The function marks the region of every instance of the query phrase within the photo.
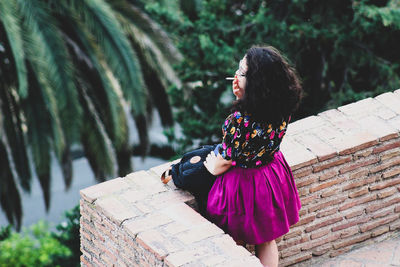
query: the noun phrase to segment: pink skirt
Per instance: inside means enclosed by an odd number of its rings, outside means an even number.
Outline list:
[[[257,168],[251,168],[247,169],[238,167],[233,167],[225,173],[217,177],[215,182],[208,195],[207,212],[209,219],[230,235],[237,241],[241,240],[249,244],[259,244],[273,240],[287,233],[290,226],[298,222],[301,205],[292,172],[281,151],[277,151],[274,155],[273,161],[264,166]]]

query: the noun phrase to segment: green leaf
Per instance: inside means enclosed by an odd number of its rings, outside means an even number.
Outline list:
[[[25,51],[24,51],[22,34],[20,25],[22,20],[21,15],[18,11],[15,1],[0,1],[0,21],[3,23],[7,36],[13,55],[13,59],[15,63],[17,78],[18,76],[18,92],[20,97],[25,98],[27,95],[27,72],[26,67],[24,62],[25,58]]]

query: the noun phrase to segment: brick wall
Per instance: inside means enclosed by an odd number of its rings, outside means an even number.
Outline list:
[[[289,124],[288,131],[281,144],[281,149],[293,171],[302,204],[299,222],[291,228],[290,232],[277,240],[280,256],[280,266],[297,265],[306,265],[325,258],[334,257],[363,244],[386,238],[400,229],[400,89],[320,113]],[[135,172],[123,178],[118,178],[81,190],[81,261],[83,266],[171,266],[263,266],[248,250],[235,244],[233,240],[216,226],[203,218],[192,208],[194,201],[191,195],[175,188],[172,183],[164,186],[159,180],[160,173],[169,165],[165,164],[146,171]]]

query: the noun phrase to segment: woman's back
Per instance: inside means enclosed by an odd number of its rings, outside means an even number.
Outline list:
[[[228,160],[232,158],[232,166],[236,166],[244,168],[250,168],[259,167],[267,164],[273,160],[273,154],[279,150],[281,142],[286,132],[290,119],[290,117],[281,119],[280,123],[275,124],[266,122],[259,122],[253,119],[251,114],[243,113],[236,111],[229,115],[222,126],[223,138],[222,144],[220,151],[222,157]]]

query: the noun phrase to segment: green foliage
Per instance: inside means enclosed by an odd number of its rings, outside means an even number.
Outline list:
[[[181,56],[165,32],[146,14],[135,1],[123,0],[69,0],[65,1],[51,0],[0,0],[0,159],[0,205],[10,223],[19,228],[22,215],[20,189],[30,193],[31,183],[31,167],[32,165],[42,188],[46,210],[50,207],[51,155],[55,155],[63,173],[66,189],[71,185],[73,172],[71,147],[82,149],[98,181],[117,176],[122,176],[132,171],[128,119],[125,110],[129,110],[135,121],[143,157],[149,148],[149,142],[147,124],[155,107],[158,111],[164,127],[172,124],[172,111],[166,91],[169,85],[182,83],[170,65],[181,60]]]
[[[64,221],[56,226],[56,229],[59,231],[52,234],[61,244],[68,248],[72,253],[69,255],[65,255],[64,257],[60,257],[59,262],[61,262],[63,266],[70,266],[68,267],[76,266],[80,266],[80,254],[81,256],[80,247],[80,235],[79,231],[80,227],[80,206],[78,205],[72,209],[65,212],[66,221]]]
[[[175,115],[183,129],[184,137],[176,141],[180,143],[183,149],[198,143],[209,143],[220,140],[220,125],[227,113],[231,98],[231,85],[224,77],[233,76],[239,60],[252,45],[273,45],[286,55],[299,72],[305,93],[305,97],[297,113],[293,115],[294,120],[301,118],[363,98],[399,88],[400,82],[400,51],[397,44],[400,39],[400,0],[380,1],[367,0],[351,1],[335,1],[297,0],[293,1],[219,0],[204,0],[199,4],[187,4],[183,12],[175,12],[162,6],[163,0],[146,1],[145,9],[152,17],[164,25],[173,37],[185,59],[176,67],[185,83],[199,84],[186,91],[172,86],[169,91],[174,101],[173,105],[177,108]]]
[[[0,227],[0,241],[7,239],[11,235],[11,231],[12,227],[13,226],[9,225],[5,227]]]
[[[56,262],[60,258],[71,256],[71,251],[63,245],[55,238],[51,234],[48,230],[47,224],[42,221],[30,227],[30,230],[24,229],[23,233],[19,233],[15,232],[11,233],[9,237],[1,241],[0,242],[0,266],[61,266]]]

